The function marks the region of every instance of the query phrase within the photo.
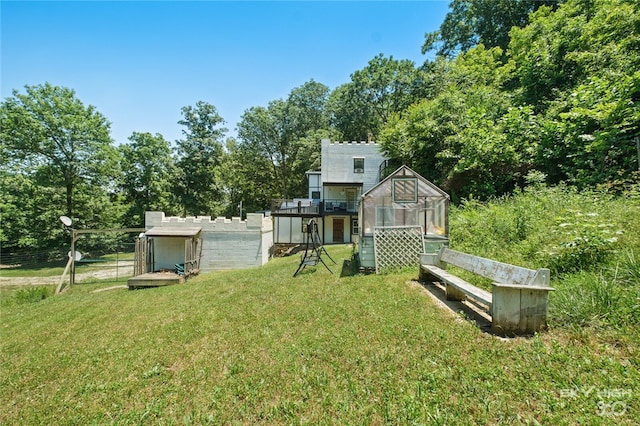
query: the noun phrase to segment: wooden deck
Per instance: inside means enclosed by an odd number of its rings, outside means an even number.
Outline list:
[[[147,273],[135,276],[128,279],[127,284],[130,289],[145,287],[154,287],[185,283],[185,277],[172,272],[155,272],[153,273]]]

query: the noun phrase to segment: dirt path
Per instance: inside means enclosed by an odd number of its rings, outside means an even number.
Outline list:
[[[75,282],[78,283],[91,279],[106,279],[120,277],[127,277],[133,275],[133,261],[119,261],[118,263],[114,262],[104,263],[98,268],[80,273],[76,273]],[[37,277],[4,277],[0,271],[0,286],[39,285],[57,285],[60,281],[61,276]],[[65,278],[66,282],[70,281],[68,274]]]

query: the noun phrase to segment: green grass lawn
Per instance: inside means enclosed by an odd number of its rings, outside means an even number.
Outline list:
[[[458,320],[436,305],[424,289],[410,281],[417,278],[418,270],[384,275],[351,276],[340,271],[352,254],[349,246],[331,246],[328,253],[339,262],[332,275],[320,265],[291,278],[299,260],[297,256],[272,260],[262,268],[203,274],[182,285],[134,291],[121,289],[91,293],[107,284],[77,285],[67,293],[34,303],[12,303],[10,293],[3,294],[0,330],[0,424],[461,424],[636,424],[640,414],[640,360],[637,328],[626,330],[553,329],[531,338],[500,339],[485,333],[469,321]]]

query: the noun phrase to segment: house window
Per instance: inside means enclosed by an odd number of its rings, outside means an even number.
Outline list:
[[[311,198],[315,200],[320,199],[320,191],[312,191],[311,194]]]
[[[364,160],[366,159],[359,157],[361,158],[355,157],[357,158],[353,158],[354,168],[354,173],[364,173]]]
[[[398,178],[392,180],[393,190],[393,201],[397,203],[413,203],[417,202],[417,179],[413,178],[408,179],[406,178]]]
[[[359,219],[355,218],[353,219],[352,220],[351,233],[354,234],[354,235],[359,233],[359,225],[358,220]]]

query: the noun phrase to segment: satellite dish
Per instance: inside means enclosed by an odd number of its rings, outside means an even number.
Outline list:
[[[81,252],[77,251],[75,251],[75,256],[74,260],[77,261],[81,260],[82,258],[82,256]],[[68,252],[68,257],[71,258],[71,252]]]
[[[69,217],[62,215],[64,216],[60,216],[60,220],[65,226],[69,227],[72,225],[72,221]]]

